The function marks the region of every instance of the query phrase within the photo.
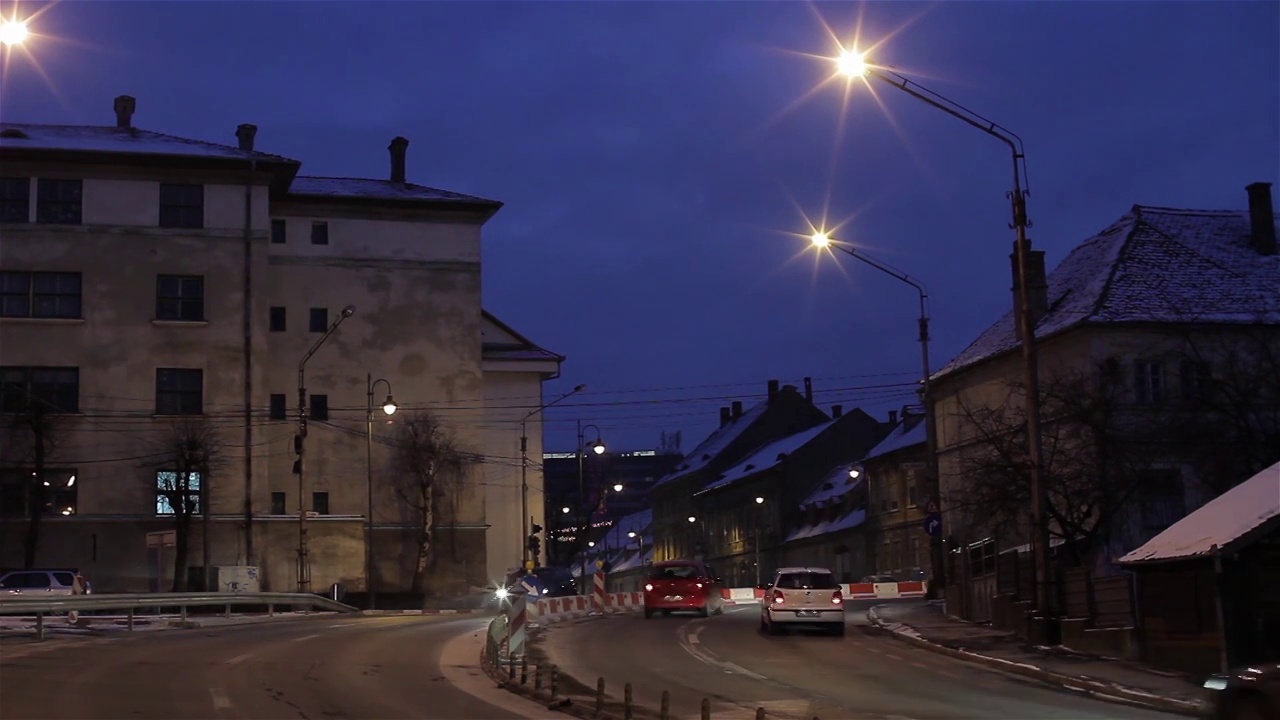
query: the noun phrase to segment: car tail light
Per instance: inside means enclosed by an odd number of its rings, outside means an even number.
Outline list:
[[[644,587],[645,591],[649,591],[649,592],[653,591],[654,587],[651,583],[647,583]]]
[[[772,602],[776,604],[780,604],[784,602],[784,597],[783,593],[779,590],[775,589],[772,598]]]
[[[834,591],[832,598],[832,604],[841,604],[843,600],[842,592],[838,589]]]

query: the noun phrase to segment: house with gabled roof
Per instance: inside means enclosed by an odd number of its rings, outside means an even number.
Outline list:
[[[726,580],[734,582],[737,586],[758,584],[782,564],[787,535],[802,521],[802,503],[830,472],[832,467],[858,460],[885,437],[889,425],[876,420],[859,408],[847,413],[838,405],[832,408],[831,419],[806,429],[769,442],[754,450],[695,493],[695,514],[701,519],[707,558]]]
[[[866,483],[868,499],[866,531],[872,567],[868,573],[892,576],[902,581],[929,579],[932,568],[930,538],[924,528],[926,515],[936,510],[935,489],[928,483],[925,417],[908,406],[902,409],[901,417],[883,440],[868,452],[861,462],[861,471]]]
[[[796,526],[788,532],[784,541],[783,562],[788,566],[813,566],[830,568],[842,583],[855,582],[874,571],[874,547],[864,527],[868,514],[867,484],[859,462],[838,464],[828,472],[814,489],[799,505],[800,516]]]
[[[814,405],[811,380],[806,377],[803,395],[794,385],[779,386],[778,380],[769,380],[765,398],[744,412],[743,401],[735,401],[720,410],[720,425],[686,456],[675,469],[657,481],[650,492],[653,510],[654,560],[658,561],[688,558],[705,554],[705,522],[699,517],[694,495],[751,452],[770,442],[830,421],[830,417]]]
[[[303,176],[301,161],[257,149],[257,127],[240,124],[229,144],[178,137],[135,127],[136,98],[116,97],[114,125],[84,126],[3,123],[0,133],[0,422],[12,424],[37,405],[58,417],[57,452],[46,457],[48,485],[31,482],[32,447],[17,444],[0,449],[0,566],[22,565],[30,517],[40,517],[40,536],[31,551],[37,565],[89,569],[95,588],[106,592],[197,587],[215,566],[252,565],[264,590],[404,591],[412,584],[423,513],[410,507],[393,455],[397,422],[413,411],[430,410],[475,464],[435,509],[433,559],[425,588],[434,595],[486,584],[522,559],[518,469],[520,421],[563,361],[481,309],[481,232],[503,203],[410,182],[406,168],[408,140],[397,136],[388,146],[390,166],[384,179]],[[195,422],[210,427],[221,452],[220,466],[178,488],[163,486],[174,473],[163,447],[174,428]],[[305,475],[295,474],[294,437],[305,415]],[[392,394],[400,410],[366,419],[375,389],[377,403]],[[533,458],[541,455],[541,415],[526,422]],[[540,497],[541,471],[534,462],[528,483]],[[193,515],[199,532],[183,531],[180,515]],[[308,401],[299,411],[299,384]]]
[[[1096,497],[1120,489],[1102,503],[1059,500],[1049,530],[1073,562],[1110,573],[1110,561],[1165,529],[1194,508],[1275,461],[1280,443],[1280,261],[1277,251],[1277,219],[1268,182],[1248,185],[1248,211],[1189,210],[1135,205],[1117,221],[1078,246],[1046,277],[1043,252],[1032,252],[1028,287],[1038,349],[1048,484],[1070,477]],[[1025,524],[994,526],[991,488],[1025,484],[1025,465],[1018,464],[1025,405],[1020,342],[1012,310],[992,325],[934,375],[930,390],[937,427],[939,478],[949,577],[965,579],[959,597],[948,591],[949,607],[973,620],[986,620],[987,599],[996,594],[997,555],[1028,540]],[[993,468],[985,459],[1001,451],[1014,459],[1008,468]],[[1087,417],[1079,400],[1087,398],[1092,417]],[[1010,508],[1026,515],[1025,501]],[[1073,484],[1055,488],[1069,494]],[[1093,440],[1106,435],[1105,446]]]

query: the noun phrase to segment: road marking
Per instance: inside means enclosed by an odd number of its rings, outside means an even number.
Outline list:
[[[290,640],[290,642],[299,642],[315,638],[320,636],[320,634],[313,634],[295,638]]]
[[[689,645],[700,645],[700,640],[696,633],[688,637]]]
[[[350,622],[348,623],[341,623],[327,626],[331,629],[334,628],[340,628],[353,626],[359,623]]]
[[[902,657],[889,652],[885,652],[886,656],[895,660],[899,661],[903,661]]]
[[[243,661],[249,659],[259,651],[255,650],[254,651],[250,651],[234,657],[227,660],[225,664],[232,665],[238,664]]]
[[[213,704],[216,709],[223,710],[230,709],[233,705],[223,689],[219,688],[209,688],[209,692],[211,696]]]

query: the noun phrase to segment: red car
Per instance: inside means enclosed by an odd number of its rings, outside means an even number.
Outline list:
[[[665,616],[674,611],[693,611],[704,617],[723,613],[722,582],[709,568],[697,561],[669,561],[652,564],[644,589],[644,615],[646,619],[652,618],[655,613],[660,612]]]

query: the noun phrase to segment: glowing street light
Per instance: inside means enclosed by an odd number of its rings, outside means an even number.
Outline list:
[[[765,500],[763,499],[765,498],[757,496],[755,499],[756,504],[763,504]]]
[[[827,232],[820,231],[815,231],[810,237],[812,245],[818,248],[828,248],[831,244],[831,239]]]
[[[696,516],[695,516],[690,515],[687,519],[689,523],[695,523],[697,520]]]
[[[571,511],[570,507],[566,506],[562,507],[562,513],[565,514],[569,514]]]
[[[613,490],[616,492],[622,492],[624,488],[623,484],[620,482],[613,484]]]
[[[628,538],[633,539],[634,539],[637,535],[635,531],[629,531],[628,534]]]
[[[30,35],[26,20],[20,20],[14,19],[0,21],[0,44],[9,47],[22,45]]]
[[[861,474],[859,470],[855,468],[849,470],[849,477],[852,479],[857,479]]]
[[[843,75],[850,78],[863,77],[868,74],[870,67],[866,61],[865,54],[852,50],[844,50],[835,60],[838,72]]]

